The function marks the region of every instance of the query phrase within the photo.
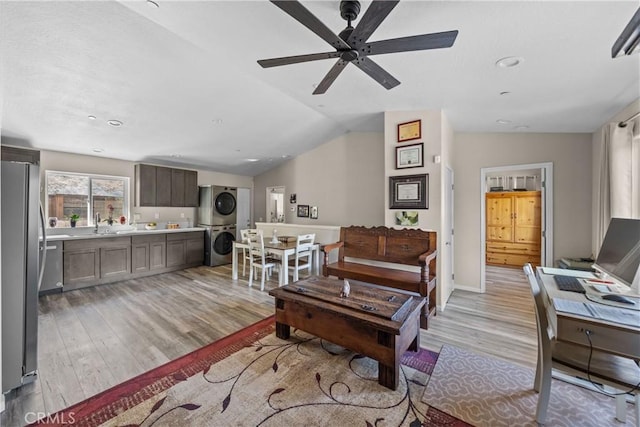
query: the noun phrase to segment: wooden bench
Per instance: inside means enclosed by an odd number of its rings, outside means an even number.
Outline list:
[[[436,232],[413,229],[394,229],[381,226],[369,228],[360,226],[340,227],[340,242],[324,245],[322,249],[324,253],[323,276],[335,276],[341,279],[346,278],[418,293],[427,299],[420,320],[421,328],[427,329],[429,315],[435,315],[436,301]],[[365,264],[361,261],[372,261],[421,267],[419,272],[406,271],[384,266]],[[339,249],[337,262],[329,264],[329,254],[334,249]],[[345,257],[351,258],[345,262]]]

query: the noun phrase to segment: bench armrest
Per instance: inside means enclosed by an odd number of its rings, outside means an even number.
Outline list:
[[[325,256],[332,250],[340,248],[344,246],[344,242],[340,241],[335,243],[323,245],[321,248],[321,249],[325,254]]]
[[[434,251],[429,251],[424,253],[420,255],[418,259],[419,265],[424,266],[436,258],[437,252],[436,250],[432,250]]]
[[[429,281],[431,263],[434,262],[433,268],[435,272],[435,262],[437,251],[433,250],[434,251],[429,251],[424,253],[419,256],[418,260],[421,267],[421,283],[427,284]]]

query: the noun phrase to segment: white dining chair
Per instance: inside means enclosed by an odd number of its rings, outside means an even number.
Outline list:
[[[294,258],[289,261],[288,270],[293,272],[293,280],[294,282],[299,280],[299,271],[302,270],[307,269],[309,274],[311,274],[313,245],[315,240],[315,234],[304,234],[297,236],[296,247]]]
[[[551,389],[552,369],[575,377],[590,378],[590,381],[605,385],[619,391],[614,392],[616,399],[616,418],[622,422],[626,422],[626,407],[625,392],[635,395],[635,404],[636,426],[640,427],[640,391],[636,388],[640,380],[640,367],[633,360],[596,350],[556,340],[553,329],[549,324],[547,309],[548,300],[544,289],[539,285],[531,264],[526,264],[523,268],[529,282],[534,299],[538,338],[538,354],[534,386],[534,390],[539,393],[536,415],[536,421],[540,424],[545,424]]]
[[[245,276],[246,274],[246,264],[251,262],[251,257],[250,252],[248,248],[243,246],[242,249],[242,258],[243,270],[242,275]],[[241,239],[241,243],[248,245],[248,238],[247,236],[249,232],[254,233],[258,233],[262,234],[264,230],[256,229],[240,229]]]
[[[269,276],[277,264],[277,263],[266,254],[264,246],[263,234],[259,231],[249,231],[247,234],[247,242],[249,246],[250,261],[249,282],[249,287],[252,287],[254,275],[257,274],[259,268],[261,271],[261,290],[264,290],[265,280],[265,276]]]

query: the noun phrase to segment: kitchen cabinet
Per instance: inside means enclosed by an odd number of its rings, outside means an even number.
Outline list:
[[[74,289],[84,286],[110,282],[127,278],[131,272],[131,237],[113,237],[115,238],[87,239],[63,242],[63,281],[65,290]]]
[[[526,263],[531,263],[535,265],[540,265],[541,230],[541,191],[518,191],[516,192],[492,192],[486,194],[486,263],[493,265],[503,265],[521,267]]]
[[[178,233],[167,234],[167,267],[178,265],[201,265],[204,261],[204,231],[196,231],[192,232]]]
[[[132,251],[131,255],[132,261],[132,273],[137,273],[146,272],[159,269],[166,267],[166,238],[164,234],[154,234],[150,235],[132,236]]]
[[[90,286],[172,271],[204,264],[204,230],[193,231],[140,234],[116,237],[92,236],[82,239],[63,241],[63,282],[65,291]]]
[[[185,205],[185,177],[184,170],[176,169],[172,169],[171,172],[172,173],[171,180],[171,206],[181,207]]]
[[[198,207],[198,199],[197,171],[179,169],[167,167],[142,164],[137,164],[135,167],[135,206],[165,207]]]
[[[184,201],[184,205],[188,207],[199,207],[199,194],[197,176],[197,171],[189,170],[185,170],[185,182]]]

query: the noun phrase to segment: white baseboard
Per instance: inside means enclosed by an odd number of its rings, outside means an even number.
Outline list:
[[[5,395],[0,393],[0,413],[4,412],[5,408]]]
[[[454,284],[454,290],[461,290],[473,292],[478,293],[484,293],[477,287],[465,286],[467,285]]]

